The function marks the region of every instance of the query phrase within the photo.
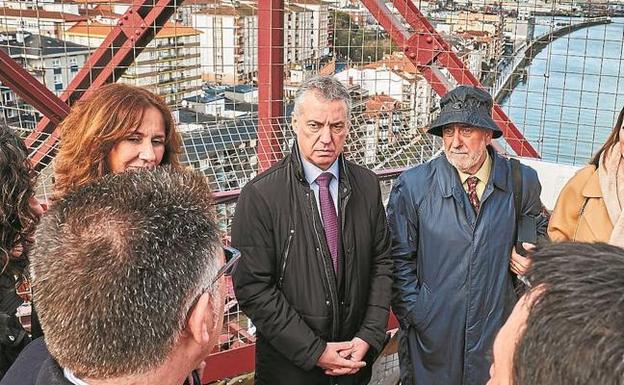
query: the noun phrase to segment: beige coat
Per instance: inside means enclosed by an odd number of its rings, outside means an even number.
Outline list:
[[[552,241],[605,242],[609,241],[613,226],[607,211],[600,186],[598,173],[594,165],[588,165],[576,173],[562,189],[549,222],[548,234]]]

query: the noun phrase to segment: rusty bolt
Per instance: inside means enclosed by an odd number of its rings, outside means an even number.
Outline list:
[[[415,54],[417,53],[412,52],[408,54],[409,57],[413,59],[415,59],[417,55]]]
[[[141,30],[140,29],[137,29],[136,28],[135,33],[138,37],[141,33]]]
[[[426,40],[427,43],[431,44],[433,42],[433,38],[431,36],[427,36],[425,40]]]
[[[124,15],[123,18],[124,20],[128,20],[129,19],[128,15]]]
[[[409,51],[409,47],[404,47],[403,51],[404,49],[404,52],[408,53],[407,52]]]

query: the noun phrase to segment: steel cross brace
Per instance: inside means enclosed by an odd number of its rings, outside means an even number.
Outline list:
[[[282,158],[282,151],[280,145],[282,138],[283,107],[284,85],[284,0],[258,0],[258,121],[258,147],[257,151],[259,171],[263,171]]]
[[[446,69],[458,84],[466,84],[483,88],[478,79],[465,67],[463,63],[452,50],[451,46],[441,37],[425,17],[414,4],[412,0],[390,0],[394,6],[414,32],[410,32],[398,17],[390,11],[383,0],[361,0],[379,23],[390,35],[395,43],[402,48],[408,58],[417,68],[438,95],[442,96],[453,87],[441,70]],[[517,155],[536,158],[540,155],[524,137],[498,104],[494,103],[493,116],[494,120],[501,129],[506,140]]]
[[[62,107],[62,104],[69,105],[88,95],[104,84],[117,80],[123,74],[145,47],[161,29],[183,0],[141,0],[135,2],[120,19],[101,45],[90,56],[85,64],[70,83],[66,90],[61,94],[60,99],[51,94],[43,85],[27,73],[14,85],[13,90],[45,115],[36,128],[26,139],[26,144],[31,150],[31,159],[37,170],[42,170],[51,160],[54,147],[59,135],[56,125],[67,115],[69,108]],[[31,95],[42,99],[33,101]],[[3,64],[0,73],[4,72],[4,62]]]

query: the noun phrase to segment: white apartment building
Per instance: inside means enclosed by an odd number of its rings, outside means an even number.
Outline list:
[[[435,102],[434,92],[429,84],[402,52],[395,52],[380,61],[369,64],[361,68],[351,68],[336,74],[336,78],[347,84],[356,84],[369,91],[369,95],[386,95],[398,101],[400,109],[409,115],[410,128],[421,128],[429,124],[431,110]]]
[[[20,9],[3,7],[5,8],[0,8],[0,32],[5,31],[21,31],[39,35],[47,36],[59,39],[64,39],[64,34],[66,30],[72,27],[75,23],[88,20],[87,18],[76,14],[61,12],[49,11],[37,8],[33,9]]]
[[[328,4],[321,0],[294,0],[294,3],[311,12],[311,18],[313,22],[312,29],[309,37],[312,50],[312,58],[317,58],[325,56],[330,53],[329,28],[329,15]]]
[[[192,23],[201,33],[199,37],[200,44],[201,72],[204,80],[217,83],[234,84],[250,82],[257,76],[257,51],[258,41],[257,10],[255,6],[240,3],[238,7],[221,4],[216,4],[201,11],[191,14]]]
[[[201,59],[202,76],[204,80],[225,84],[236,84],[252,82],[257,79],[258,63],[258,27],[257,4],[250,2],[232,4],[219,2],[204,5],[204,8],[191,14],[192,25],[200,31]],[[286,4],[284,10],[284,62],[287,68],[314,65],[325,55],[329,53],[328,35],[329,21],[328,7],[319,0],[300,0],[303,4]]]
[[[200,32],[193,28],[168,22],[155,37],[135,59],[134,63],[128,68],[120,81],[144,87],[163,97],[168,104],[177,105],[185,98],[197,95],[201,92],[201,83],[199,43]],[[81,22],[66,31],[67,40],[94,48],[99,47],[114,26],[97,22]]]

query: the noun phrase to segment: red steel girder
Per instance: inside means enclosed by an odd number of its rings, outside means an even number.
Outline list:
[[[65,117],[69,111],[69,106],[63,102],[39,81],[24,69],[20,64],[16,62],[4,51],[0,50],[0,81],[5,85],[14,90],[21,90],[18,93],[21,98],[49,118],[54,124],[58,124]]]
[[[465,67],[463,63],[452,50],[450,46],[437,32],[415,5],[412,0],[391,0],[392,4],[403,17],[411,29],[409,30],[398,17],[390,11],[383,0],[362,0],[362,2],[385,30],[389,33],[395,43],[402,48],[409,59],[414,64],[436,92],[441,96],[450,90],[452,86],[441,71],[442,68],[446,69],[459,84],[471,85],[483,88],[477,78]],[[524,137],[498,104],[495,103],[493,110],[493,119],[501,129],[506,140],[517,155],[538,158],[539,154]]]
[[[97,88],[120,78],[146,46],[163,27],[178,6],[182,4],[183,0],[141,0],[135,2],[120,19],[105,39],[101,46],[92,53],[83,67],[76,75],[67,88],[60,96],[60,101],[70,105],[83,97],[87,96]],[[39,123],[36,128],[26,139],[27,146],[31,148],[31,158],[37,169],[41,169],[49,163],[58,135],[56,128],[58,122],[50,119],[45,111],[41,110],[45,116]],[[33,82],[27,82],[14,89],[21,95],[25,92],[33,92]],[[20,91],[23,88],[31,91]],[[42,143],[38,147],[35,143]]]
[[[258,149],[259,171],[265,170],[282,157],[280,144],[282,137],[281,125],[284,112],[283,105],[284,83],[284,0],[258,0],[258,120]]]

